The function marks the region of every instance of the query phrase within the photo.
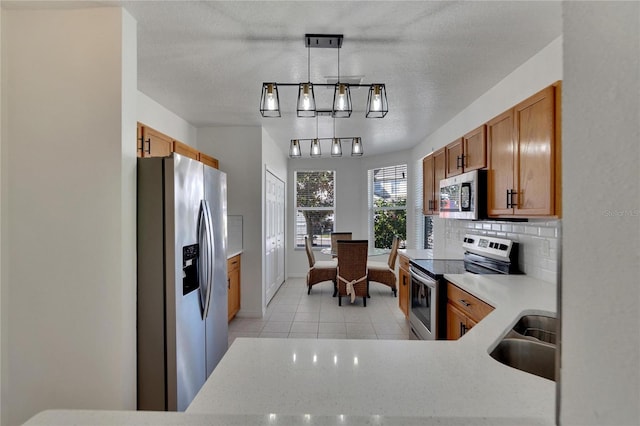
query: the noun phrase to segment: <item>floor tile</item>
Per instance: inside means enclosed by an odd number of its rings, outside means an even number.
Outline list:
[[[281,332],[288,333],[290,330],[292,322],[288,321],[268,321],[263,328],[261,332]]]
[[[357,298],[353,305],[346,296],[342,298],[343,305],[338,307],[338,299],[332,297],[333,283],[328,281],[313,286],[311,294],[307,295],[306,278],[293,278],[284,282],[268,305],[264,318],[259,319],[235,317],[229,324],[229,345],[238,337],[297,338],[351,339],[410,339],[410,325],[398,305],[398,298],[393,296],[389,287],[373,282],[370,287],[371,298],[367,298],[367,307],[363,306],[362,298]]]
[[[299,332],[306,333],[317,333],[319,327],[318,322],[304,322],[294,321],[291,326],[290,332],[294,332],[299,333]]]
[[[313,333],[295,332],[290,332],[288,336],[288,338],[311,338],[316,339],[317,337],[317,333]]]

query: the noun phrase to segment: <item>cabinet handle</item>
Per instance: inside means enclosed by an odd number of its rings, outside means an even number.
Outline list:
[[[517,202],[514,202],[513,199],[514,195],[517,195],[517,191],[510,189],[511,190],[507,190],[507,208],[517,208]]]
[[[230,289],[230,278],[228,278],[228,289]]]
[[[461,335],[467,334],[466,333],[467,329],[465,324],[461,323],[461,331],[462,331]]]
[[[470,305],[472,304],[463,299],[460,299],[459,302],[463,304],[466,307],[472,306]]]
[[[150,138],[145,141],[143,139],[142,151],[150,154],[151,153],[151,149],[150,147],[151,143]],[[144,148],[144,144],[146,141],[148,148],[149,149],[145,151]]]
[[[460,169],[464,167],[464,154],[460,156],[457,156],[456,159],[456,169]]]
[[[407,277],[403,275],[402,285],[403,284],[405,287],[407,284]]]

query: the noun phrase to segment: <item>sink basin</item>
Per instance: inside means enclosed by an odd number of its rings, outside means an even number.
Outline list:
[[[555,380],[556,344],[557,318],[539,315],[527,315],[520,318],[516,324],[490,354],[496,360],[511,367],[551,380]]]
[[[514,338],[504,338],[490,354],[493,358],[502,363],[511,367],[551,380],[555,380],[555,360],[556,346],[551,344],[529,340]]]

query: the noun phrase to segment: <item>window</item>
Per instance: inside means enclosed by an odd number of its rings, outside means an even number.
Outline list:
[[[374,248],[391,248],[394,235],[398,235],[401,241],[400,246],[404,248],[406,244],[406,213],[407,191],[407,164],[369,170],[368,174],[369,186],[369,240],[373,242]]]
[[[331,233],[334,229],[335,197],[335,171],[295,171],[295,180],[296,220],[296,248],[304,248],[304,236],[309,236],[313,246],[320,248],[331,246]]]

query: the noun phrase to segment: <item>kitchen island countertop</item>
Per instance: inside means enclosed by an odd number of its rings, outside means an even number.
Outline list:
[[[367,424],[410,425],[425,422],[442,425],[508,425],[553,425],[555,417],[555,382],[508,367],[491,358],[488,354],[523,313],[556,314],[556,286],[521,275],[499,276],[466,274],[444,275],[450,281],[497,308],[458,341],[406,341],[237,338],[187,410],[184,424],[248,424],[331,424],[362,425]],[[144,422],[145,415],[162,416],[158,413],[111,412],[113,423],[131,424]],[[88,412],[48,411],[35,417],[29,425],[44,424],[58,416],[82,416]],[[164,424],[178,424],[180,414],[168,413]]]

